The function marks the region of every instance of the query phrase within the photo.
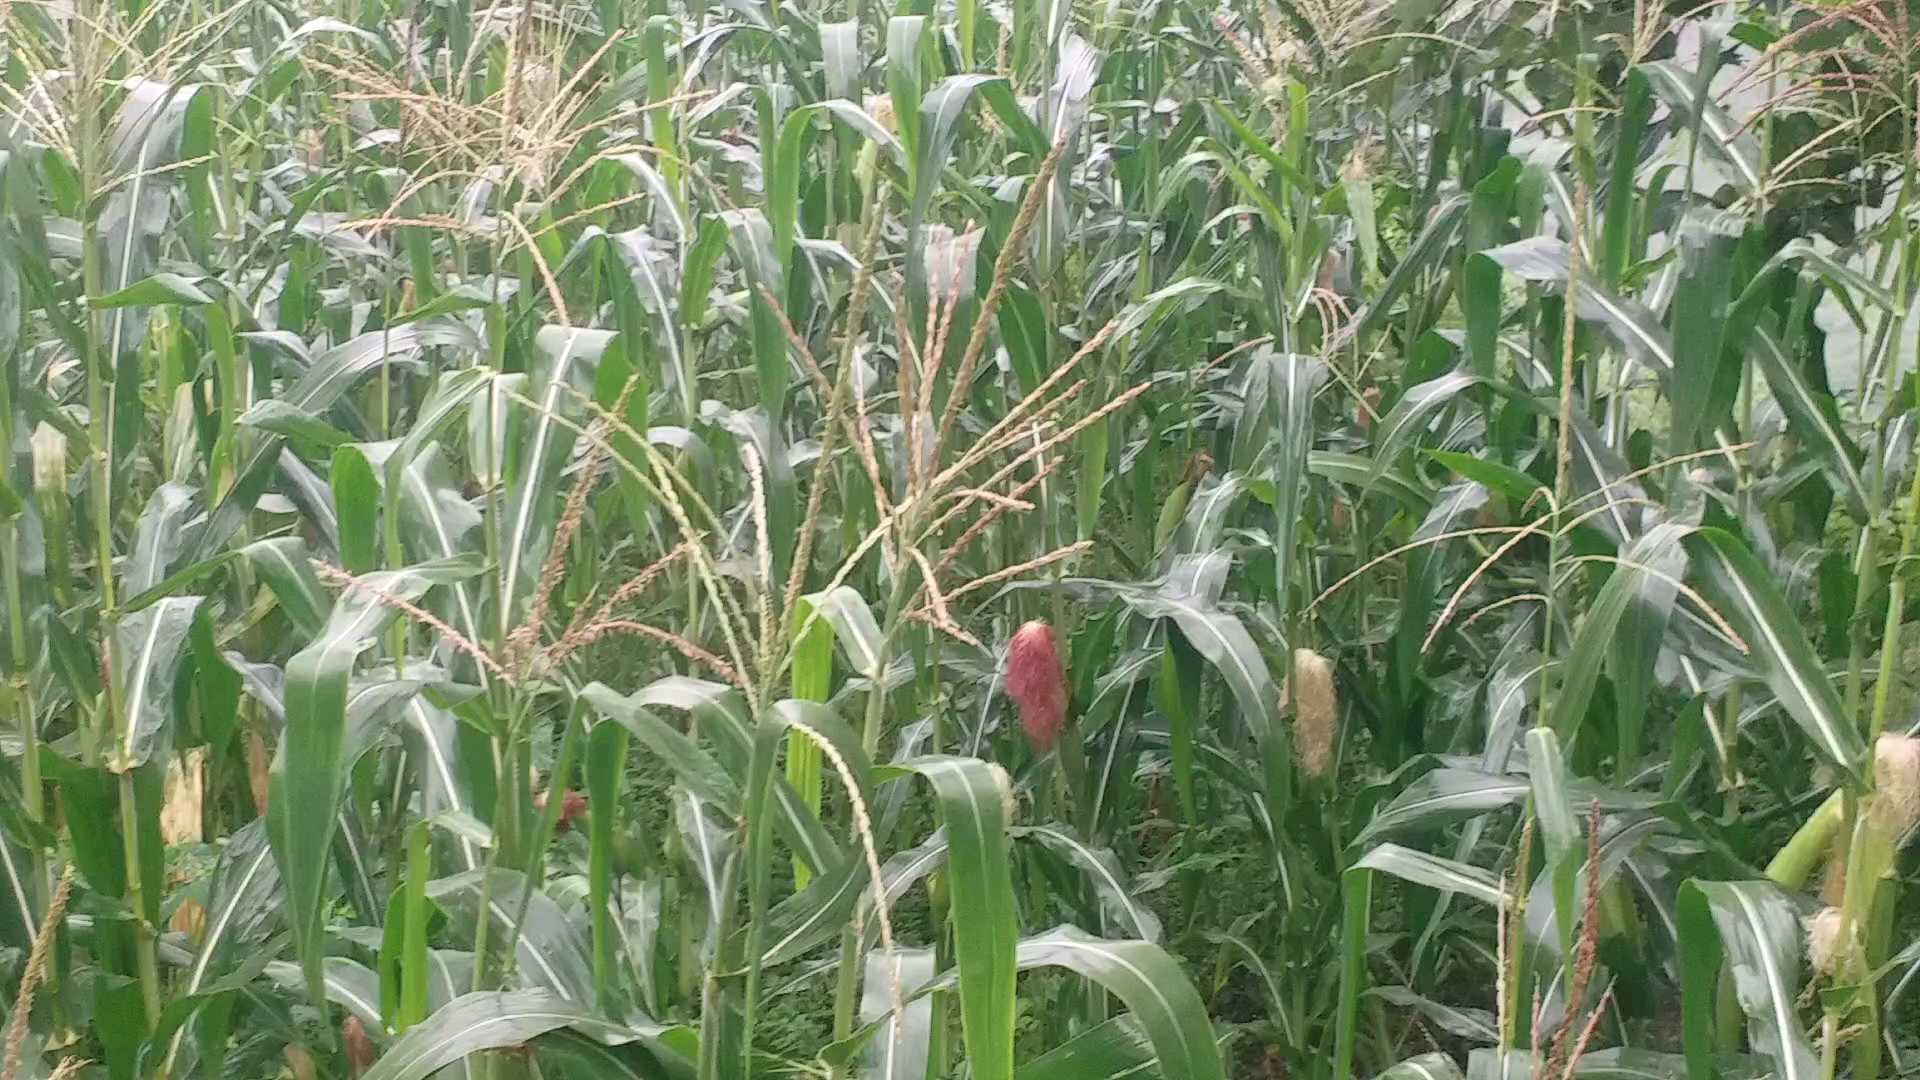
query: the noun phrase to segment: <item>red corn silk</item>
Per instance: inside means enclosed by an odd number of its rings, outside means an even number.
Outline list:
[[[1055,633],[1048,623],[1036,620],[1023,624],[1012,638],[1007,655],[1006,688],[1019,710],[1022,729],[1036,752],[1043,754],[1051,750],[1064,727],[1068,700],[1068,688]]]
[[[352,1077],[359,1077],[371,1068],[379,1055],[361,1021],[356,1017],[349,1014],[344,1021],[341,1029],[343,1048]]]
[[[574,821],[587,810],[588,804],[586,795],[570,789],[563,792],[560,811],[555,824],[555,834],[560,835],[569,832]],[[534,801],[536,809],[545,812],[549,793],[543,791],[535,794]]]
[[[572,826],[573,822],[585,812],[588,804],[586,796],[578,791],[569,790],[564,793],[561,812],[555,827],[558,832],[567,832]]]

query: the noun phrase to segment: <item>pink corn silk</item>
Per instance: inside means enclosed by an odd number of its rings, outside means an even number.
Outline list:
[[[586,795],[570,789],[563,792],[560,813],[555,822],[555,835],[567,833],[575,820],[588,809],[588,803]],[[549,797],[547,791],[536,792],[533,799],[536,810],[544,812]]]
[[[359,1077],[370,1069],[378,1058],[378,1052],[360,1020],[356,1016],[348,1015],[342,1025],[342,1044],[352,1077]]]
[[[1043,754],[1051,750],[1064,726],[1068,699],[1068,688],[1055,633],[1049,624],[1036,620],[1024,624],[1013,637],[1008,651],[1006,677],[1007,691],[1018,707],[1022,728],[1036,752]]]

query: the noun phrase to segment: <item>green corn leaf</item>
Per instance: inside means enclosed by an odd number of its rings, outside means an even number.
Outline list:
[[[416,763],[416,781],[421,787],[423,812],[431,819],[444,815],[472,816],[475,809],[458,755],[456,720],[453,714],[416,695],[407,701],[401,715],[401,729],[409,751]],[[467,836],[455,836],[455,847],[459,865],[469,870],[477,868],[482,857],[476,845]]]
[[[1727,165],[1744,190],[1751,193],[1763,187],[1766,180],[1758,142],[1753,132],[1734,120],[1712,97],[1704,85],[1670,61],[1657,61],[1639,65],[1658,95],[1706,136],[1705,145]]]
[[[647,712],[632,698],[624,697],[596,682],[581,690],[580,698],[604,716],[626,728],[649,751],[660,758],[674,773],[678,781],[703,800],[729,816],[741,812],[742,802],[739,786],[724,768],[690,738]]]
[[[1441,1052],[1433,1052],[1406,1059],[1377,1074],[1376,1080],[1462,1080],[1463,1074],[1450,1056]]]
[[[299,632],[308,637],[316,636],[324,626],[333,607],[333,597],[324,590],[311,564],[312,557],[304,541],[297,537],[278,537],[254,542],[241,551],[273,591],[280,606]]]
[[[122,586],[129,594],[139,594],[153,589],[166,579],[167,571],[190,540],[189,523],[193,514],[196,490],[183,484],[170,482],[158,486],[144,507],[136,524],[133,550],[121,573]]]
[[[1374,840],[1412,830],[1432,830],[1494,810],[1517,804],[1529,795],[1529,786],[1524,779],[1495,775],[1468,769],[1443,768],[1430,771],[1409,785],[1373,818],[1354,840],[1354,846],[1364,846]]]
[[[121,688],[123,719],[109,765],[115,772],[124,772],[146,763],[159,748],[170,745],[176,715],[175,678],[188,648],[188,639],[201,599],[170,597],[117,620],[113,631],[116,684]]]
[[[1707,595],[1742,638],[1751,659],[1782,706],[1809,739],[1816,753],[1848,774],[1858,777],[1867,766],[1867,748],[1856,726],[1847,718],[1828,674],[1817,659],[1800,620],[1780,594],[1771,576],[1740,539],[1719,529],[1706,528],[1687,538],[1686,547]]]
[[[750,761],[752,744],[746,701],[740,692],[719,683],[672,675],[641,688],[631,699],[636,706],[687,710],[699,723],[703,732],[712,742],[720,763],[737,784],[744,781]],[[774,777],[774,800],[779,812],[775,824],[783,840],[813,871],[820,871],[838,865],[844,855],[816,816],[784,776]]]
[[[361,1080],[423,1080],[443,1068],[482,1051],[518,1046],[565,1027],[605,1041],[632,1041],[639,1033],[604,1020],[587,1008],[542,988],[512,991],[484,991],[469,993],[447,1003],[389,1047]]]
[[[853,670],[869,680],[879,681],[882,673],[878,670],[884,650],[879,626],[866,600],[853,588],[843,585],[830,590],[805,596],[796,610],[797,626],[808,627],[809,622],[824,622],[832,629],[831,637],[840,647]]]
[[[1044,825],[1040,826],[1017,826],[1010,830],[1015,838],[1032,840],[1057,856],[1085,876],[1099,897],[1104,914],[1114,928],[1140,940],[1158,943],[1162,935],[1162,923],[1151,909],[1135,895],[1132,884],[1123,875],[1120,862],[1111,850],[1091,846],[1063,826]]]
[[[193,998],[212,986],[236,950],[258,940],[271,925],[270,918],[282,901],[281,879],[268,840],[265,819],[257,819],[232,833],[214,870],[202,939],[184,976],[182,996]],[[184,1024],[167,1040],[166,1066],[170,1068],[188,1033]],[[272,953],[261,955],[262,964]]]
[[[554,1069],[572,1080],[670,1080],[677,1075],[675,1070],[663,1062],[656,1049],[634,1044],[610,1045],[566,1027],[536,1037],[527,1044],[543,1070]],[[676,1063],[683,1069],[687,1067],[683,1060]]]
[[[1798,1015],[1797,997],[1801,989],[1802,926],[1792,899],[1770,882],[1714,882],[1694,880],[1681,887],[1678,909],[1682,935],[1681,963],[1684,992],[1686,1053],[1691,1080],[1705,1080],[1714,1073],[1712,1015],[1723,953],[1732,979],[1735,999],[1747,1019],[1749,1037],[1755,1050],[1769,1061],[1780,1080],[1813,1080],[1820,1076],[1818,1058]]]
[[[1833,396],[1812,382],[1783,349],[1766,322],[1748,328],[1749,353],[1756,358],[1774,397],[1786,414],[1791,429],[1816,456],[1834,488],[1858,520],[1866,518],[1869,497],[1859,466],[1860,451],[1855,441],[1848,437]]]
[[[613,908],[613,845],[616,823],[620,818],[619,797],[628,759],[629,733],[625,727],[617,723],[595,725],[590,734],[585,770],[589,804],[594,810],[589,826],[589,909],[592,914],[592,953],[596,1003],[604,1010],[615,1002],[615,950],[617,942]]]
[[[1652,112],[1652,92],[1648,76],[1636,67],[1626,72],[1624,103],[1612,150],[1601,246],[1602,255],[1601,268],[1602,280],[1616,287],[1630,255],[1641,237],[1636,226],[1639,193],[1634,182],[1640,160],[1642,144]]]
[[[538,886],[528,891],[526,877],[515,870],[492,869],[490,890],[485,888],[489,871],[482,869],[428,882],[425,896],[451,919],[457,933],[470,940],[480,920],[482,895],[487,895],[491,940],[515,942],[515,969],[528,985],[547,989],[566,1001],[590,1008],[595,995],[589,938],[579,921],[571,918]]]
[[[503,625],[511,628],[511,616],[523,595],[531,592],[550,543],[561,489],[558,477],[576,440],[575,427],[586,414],[585,399],[592,393],[594,369],[608,352],[621,347],[616,332],[573,327],[545,326],[534,337],[540,363],[527,397],[534,405],[524,409],[524,421],[516,441],[517,467],[507,487],[501,516],[499,581],[501,594],[509,599],[501,615]]]
[[[1451,197],[1439,206],[1377,293],[1357,316],[1352,335],[1362,340],[1385,324],[1402,294],[1408,291],[1419,277],[1433,268],[1458,241],[1466,218],[1471,196],[1462,194]]]
[[[1371,849],[1353,866],[1384,872],[1407,881],[1445,891],[1459,892],[1497,907],[1501,902],[1502,890],[1500,881],[1489,872],[1473,866],[1390,843],[1383,843]]]
[[[1496,1043],[1499,1037],[1495,1016],[1484,1010],[1458,1008],[1434,1001],[1404,987],[1378,986],[1368,990],[1369,995],[1379,998],[1399,1008],[1414,1010],[1440,1030],[1457,1037],[1483,1043]]]
[[[338,1005],[358,1020],[370,1031],[382,1030],[379,1012],[379,983],[377,973],[346,957],[330,956],[325,958],[321,982],[324,1001]],[[266,976],[287,989],[295,992],[305,984],[302,966],[282,961],[272,961],[265,966]]]
[[[1162,1075],[1208,1080],[1226,1075],[1205,1006],[1194,986],[1170,954],[1150,942],[1102,940],[1068,926],[1020,942],[1017,955],[1020,968],[1057,965],[1092,980],[1124,1002],[1148,1035]]]
[[[363,580],[376,591],[349,589],[338,599],[320,635],[288,661],[285,684],[286,729],[270,777],[269,828],[287,885],[288,917],[311,997],[316,1001],[323,999],[322,968],[327,869],[348,758],[349,681],[353,662],[400,613],[378,595],[416,600],[434,586],[470,577],[479,568],[466,560],[425,564],[367,575]]]
[[[1670,390],[1674,423],[1670,435],[1675,452],[1696,450],[1709,439],[1731,401],[1737,367],[1724,364],[1722,353],[1728,328],[1727,315],[1735,248],[1739,239],[1738,224],[1721,215],[1706,219],[1691,215],[1678,229],[1681,270],[1673,299],[1672,340],[1674,361]]]
[[[353,437],[310,412],[277,398],[269,398],[256,403],[238,417],[236,423],[241,426],[253,428],[291,439],[298,445],[303,443],[328,450],[351,441]]]
[[[1371,918],[1373,871],[1362,866],[1347,869],[1341,876],[1342,902],[1342,922],[1339,943],[1340,969],[1339,994],[1334,1033],[1334,1077],[1338,1080],[1351,1080],[1358,1029],[1360,998],[1367,980],[1366,959],[1366,940]]]
[[[897,980],[905,995],[930,982],[935,974],[935,954],[933,949],[897,949],[892,952],[872,951],[866,954],[860,1015],[862,1022],[880,1021],[865,1075],[868,1080],[925,1080],[934,1002],[921,997],[906,1006],[904,1017],[892,1013],[888,980]]]
[[[1451,402],[1463,391],[1479,383],[1479,377],[1464,371],[1456,371],[1434,378],[1410,388],[1376,426],[1374,434],[1373,474],[1366,485],[1369,489],[1379,475],[1397,462],[1404,451],[1424,433],[1438,411]]]
[[[1561,955],[1571,955],[1575,920],[1574,889],[1586,853],[1582,831],[1568,792],[1567,770],[1559,738],[1551,727],[1536,726],[1526,733],[1527,760],[1532,792],[1532,807],[1547,856],[1541,875],[1550,882],[1554,912],[1561,936]]]
[[[339,446],[334,451],[330,476],[335,511],[338,521],[341,566],[350,573],[363,574],[378,566],[380,549],[379,510],[382,502],[379,476],[369,458],[368,447],[361,443]]]
[[[1270,352],[1254,357],[1256,364],[1264,358],[1271,366],[1268,384],[1271,413],[1269,440],[1274,452],[1271,477],[1274,490],[1274,547],[1277,590],[1281,600],[1283,617],[1290,617],[1305,599],[1295,595],[1294,574],[1308,460],[1314,438],[1312,418],[1315,395],[1330,375],[1325,365],[1308,357]]]
[[[88,305],[96,310],[161,305],[200,305],[214,302],[212,297],[198,286],[193,279],[178,274],[163,272],[150,276],[108,295],[92,299]]]
[[[959,977],[959,999],[966,1054],[978,1080],[1005,1080],[1013,1074],[1017,926],[1001,785],[985,762],[952,756],[910,759],[902,765],[926,778],[933,787],[949,843],[951,915]]]
[[[856,909],[870,909],[872,883],[863,859],[850,859],[832,871],[816,876],[805,889],[784,900],[770,911],[762,963],[770,967],[790,961],[832,938]],[[881,892],[889,907],[912,886],[945,865],[949,849],[945,830],[937,830],[919,845],[890,856],[882,866]],[[868,939],[878,939],[877,921],[870,918],[866,921]]]
[[[1153,1046],[1144,1028],[1129,1014],[1109,1020],[1079,1034],[1035,1059],[1020,1066],[1015,1073],[1017,1080],[1092,1080],[1147,1075],[1154,1062]]]
[[[1261,950],[1241,934],[1233,932],[1209,931],[1206,938],[1234,956],[1236,961],[1250,969],[1260,981],[1270,1014],[1288,1047],[1297,1048],[1299,1044],[1294,1015],[1298,1005],[1290,1006],[1288,995],[1283,992],[1277,973],[1262,955]]]

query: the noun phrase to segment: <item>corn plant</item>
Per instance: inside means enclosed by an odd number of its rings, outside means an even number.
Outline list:
[[[1914,1068],[1920,913],[1906,884],[1920,820],[1920,729],[1908,694],[1920,475],[1913,465],[1917,35],[1897,3],[1388,5],[1348,0],[840,4],[826,0],[364,3],[13,1],[0,16],[0,716],[0,975],[12,990],[0,1077],[976,1077],[1761,1077],[1874,1080]]]

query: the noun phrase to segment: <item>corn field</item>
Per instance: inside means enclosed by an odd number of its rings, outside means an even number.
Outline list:
[[[1920,1074],[1920,645],[1920,466],[1920,16],[1899,0],[895,0],[0,0],[0,1079],[1091,1080],[1870,1080]]]

